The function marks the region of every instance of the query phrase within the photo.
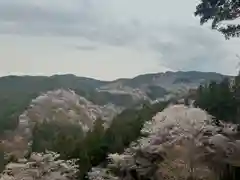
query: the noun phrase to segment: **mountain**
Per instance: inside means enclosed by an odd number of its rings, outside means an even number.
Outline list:
[[[193,88],[197,88],[200,84],[208,83],[211,81],[216,81],[218,82],[222,80],[225,76],[221,74],[212,72],[202,72],[194,71],[184,72],[180,71],[176,72],[171,72],[169,71],[165,73],[147,74],[138,76],[132,79],[121,79],[111,82],[106,85],[102,86],[100,89],[108,90],[117,89],[121,91],[122,90],[126,89],[126,87],[129,87],[135,89],[140,89],[150,94],[156,95],[153,97],[159,97],[163,96],[168,92],[172,92],[185,91]]]
[[[33,152],[42,152],[48,150],[60,153],[63,159],[67,158],[77,158],[81,159],[79,166],[80,171],[84,177],[91,167],[101,164],[109,153],[117,152],[121,152],[133,141],[141,135],[141,130],[145,123],[152,123],[146,121],[150,120],[153,114],[162,110],[161,106],[166,107],[170,101],[158,103],[153,103],[157,100],[164,99],[170,95],[174,96],[185,93],[196,88],[201,84],[209,83],[211,81],[220,81],[227,76],[215,73],[191,72],[167,72],[163,73],[141,75],[131,79],[120,79],[113,81],[101,81],[89,78],[81,77],[77,77],[73,75],[57,75],[49,77],[40,76],[36,77],[32,76],[12,76],[0,78],[0,156],[2,152],[3,165],[8,161],[14,161],[18,158],[28,157]],[[183,107],[181,117],[174,117],[174,111],[168,112],[166,116],[161,116],[170,127],[174,124],[179,124],[174,121],[185,120],[188,128],[192,129],[192,123],[182,117],[187,115]],[[176,130],[171,136],[176,135],[176,138],[181,138],[181,134],[176,128],[171,129],[167,129],[168,134]],[[201,115],[201,120],[206,120]],[[157,126],[157,121],[152,124]],[[200,117],[194,112],[194,116]],[[171,122],[171,118],[176,120]],[[195,118],[189,118],[190,121]],[[165,128],[159,124],[159,127]],[[164,119],[168,116],[168,120]],[[148,103],[141,104],[147,101]]]
[[[52,91],[48,91],[45,93],[32,100],[30,104],[22,114],[18,118],[18,124],[15,129],[10,133],[5,134],[4,142],[2,142],[5,152],[14,152],[14,154],[19,156],[28,150],[29,142],[31,142],[33,135],[33,131],[36,125],[44,126],[46,129],[48,125],[58,126],[62,130],[70,126],[77,127],[78,133],[84,133],[93,127],[95,121],[99,118],[103,120],[105,127],[108,127],[115,115],[122,111],[122,109],[112,104],[108,104],[103,106],[96,105],[84,98],[78,95],[73,91],[69,90],[59,89]]]
[[[82,77],[78,77],[74,75],[69,74],[63,75],[56,75],[48,77],[46,76],[8,76],[0,78],[0,94],[4,93],[8,94],[15,93],[20,93],[22,92],[30,94],[37,94],[50,90],[59,89],[59,88],[75,90],[78,94],[85,97],[93,102],[97,104],[106,104],[110,102],[118,104],[123,106],[130,103],[129,102],[125,102],[126,98],[130,98],[131,100],[138,99],[153,99],[157,97],[161,97],[165,95],[169,92],[175,92],[180,90],[184,90],[197,87],[203,83],[207,83],[211,81],[221,81],[225,76],[221,74],[212,72],[201,72],[193,71],[185,72],[180,71],[176,72],[171,72],[151,74],[147,74],[141,75],[131,79],[119,79],[112,81],[103,81],[90,78]],[[119,100],[115,95],[122,96]],[[99,97],[100,95],[105,97],[101,98]]]
[[[148,101],[152,102],[157,99],[163,98],[173,94],[187,92],[189,89],[198,87],[201,84],[207,83],[213,80],[218,81],[222,80],[225,76],[217,73],[195,72],[197,71],[185,72],[178,71],[180,72],[171,72],[141,75],[131,79],[120,79],[113,81],[102,81],[90,78],[83,77],[79,77],[70,74],[64,75],[56,75],[48,77],[46,76],[8,76],[0,78],[0,134],[6,130],[16,128],[18,124],[20,115],[28,108],[31,101],[45,92],[59,89],[72,90],[78,95],[89,101],[93,104],[101,106],[104,106],[108,104],[113,104],[118,107],[123,108],[127,108],[135,106],[143,102]]]
[[[157,113],[152,119],[152,121],[147,121],[141,131],[142,137],[133,142],[121,152],[114,152],[108,155],[106,162],[92,168],[88,173],[89,180],[104,179],[108,179],[113,180],[117,179],[126,180],[147,179],[165,180],[194,180],[234,180],[239,179],[239,165],[240,159],[239,154],[240,150],[239,131],[237,131],[237,124],[231,124],[220,122],[220,126],[216,125],[211,115],[202,109],[184,106],[185,105],[173,105],[166,108],[162,111]]]
[[[108,83],[98,88],[98,92],[109,92],[113,94],[130,94],[136,101],[141,99],[147,101],[149,101],[153,103],[164,100],[168,100],[172,98],[187,95],[191,89],[195,89],[201,84],[207,84],[213,81],[219,82],[227,76],[218,73],[210,72],[201,72],[193,71],[185,72],[180,71],[176,72],[171,72],[151,74],[147,74],[141,75],[131,79],[119,79]]]

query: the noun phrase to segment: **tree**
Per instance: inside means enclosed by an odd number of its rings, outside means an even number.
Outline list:
[[[186,107],[182,105],[174,105],[167,108],[162,112],[157,114],[152,120],[146,123],[141,131],[145,135],[133,143],[122,153],[109,154],[108,158],[109,160],[107,164],[102,169],[101,167],[93,168],[88,174],[89,180],[104,179],[108,179],[112,180],[116,179],[127,180],[141,180],[174,179],[197,180],[195,179],[214,180],[211,175],[215,174],[208,168],[208,164],[205,160],[205,146],[202,142],[207,136],[205,132],[210,130],[210,131],[214,132],[216,127],[211,124],[211,117],[204,111],[200,109]],[[209,135],[213,136],[210,132]]]
[[[238,0],[201,0],[201,2],[196,8],[195,16],[200,16],[200,23],[203,24],[209,21],[210,20],[212,20],[212,29],[215,29],[219,31],[223,34],[224,34],[226,39],[228,39],[231,37],[239,37],[240,35],[240,24],[234,24],[233,22],[229,24],[223,24],[224,21],[232,21],[238,19],[240,16],[240,1]]]
[[[197,106],[208,111],[211,115],[215,116],[218,120],[222,120],[226,121],[235,122],[237,121],[236,116],[237,111],[237,107],[238,107],[236,103],[237,101],[235,94],[234,89],[231,89],[230,83],[228,79],[227,78],[220,82],[221,83],[212,82],[208,85],[198,87],[197,95],[195,103]]]
[[[126,147],[128,147],[131,142],[137,140],[141,135],[141,130],[146,121],[151,120],[154,115],[158,112],[163,110],[169,103],[167,102],[161,102],[153,105],[147,104],[143,105],[140,109],[136,108],[130,109],[125,110],[114,118],[111,123],[109,128],[105,129],[104,126],[104,121],[100,119],[96,120],[92,129],[85,133],[82,133],[82,128],[73,124],[62,124],[46,122],[40,124],[36,124],[33,130],[33,137],[32,150],[35,152],[41,152],[47,149],[59,153],[62,159],[79,159],[77,163],[79,171],[79,179],[85,179],[87,172],[94,166],[106,163],[108,154],[116,152],[123,152]]]
[[[2,145],[0,145],[0,172],[2,172],[4,170],[6,161],[4,155],[4,151],[2,147]]]
[[[233,90],[235,102],[236,108],[236,118],[237,122],[239,122],[240,124],[240,117],[239,119],[240,111],[240,74],[239,72],[238,76],[235,77],[234,81]]]

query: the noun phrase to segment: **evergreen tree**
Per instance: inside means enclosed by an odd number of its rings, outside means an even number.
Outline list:
[[[239,77],[238,75],[235,79],[235,84],[232,89],[232,87],[230,83],[228,78],[226,78],[222,81],[220,83],[212,82],[208,85],[204,86],[199,86],[195,103],[195,105],[207,111],[212,115],[216,117],[216,119],[226,121],[233,122],[237,122],[238,112],[236,111],[238,111],[240,96],[238,96],[238,92],[240,92],[238,89],[239,86],[237,80],[238,82]]]
[[[237,110],[236,115],[236,121],[239,122],[240,122],[240,71],[238,75],[238,77],[237,75],[234,79],[234,83],[233,87],[234,97],[236,101],[236,103],[235,101],[237,107],[236,112]]]
[[[80,179],[85,179],[86,173],[93,167],[106,162],[106,158],[109,153],[116,152],[121,152],[133,141],[137,139],[141,136],[141,130],[145,122],[152,119],[153,116],[158,112],[163,110],[167,106],[168,102],[163,102],[161,103],[152,105],[146,104],[139,109],[128,109],[124,111],[118,115],[113,119],[111,124],[109,128],[104,129],[104,125],[102,119],[97,119],[94,124],[93,128],[84,135],[78,127],[74,125],[62,125],[54,123],[49,123],[37,124],[34,129],[33,134],[33,140],[32,149],[35,151],[44,151],[46,147],[46,149],[55,151],[60,153],[61,157],[66,159],[70,159],[75,158],[79,159],[78,164],[80,173],[79,176]]]

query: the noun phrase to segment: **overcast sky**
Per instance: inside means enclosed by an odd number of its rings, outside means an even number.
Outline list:
[[[207,26],[200,26],[198,19],[193,16],[197,2],[194,0],[174,1],[158,0],[0,0],[0,75],[19,74],[43,75],[62,74],[70,73],[80,76],[85,76],[109,80],[121,77],[132,77],[142,73],[160,72],[170,70],[195,70],[220,72],[226,74],[235,74],[237,71],[237,65],[240,60],[236,56],[240,48],[240,39],[234,39],[227,42],[222,35],[213,31]]]

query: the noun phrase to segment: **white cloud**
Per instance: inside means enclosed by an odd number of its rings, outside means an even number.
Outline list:
[[[198,20],[192,16],[195,9],[196,2],[190,0],[171,2],[173,1],[155,0],[148,1],[142,0],[71,0],[67,1],[63,0],[1,0],[0,5],[0,40],[1,51],[0,55],[1,61],[4,71],[2,74],[9,74],[14,72],[51,74],[58,72],[70,72],[90,76],[111,79],[123,76],[133,76],[140,73],[158,71],[169,69],[178,70],[191,70],[214,71],[231,74],[236,71],[236,65],[238,60],[235,56],[240,46],[239,40],[227,41],[219,34],[211,30],[207,27],[200,27]],[[78,65],[81,58],[81,64],[85,64],[83,69],[78,71]],[[20,65],[15,67],[8,64],[16,62]],[[101,58],[101,66],[94,67],[100,60]]]
[[[156,72],[170,70],[162,66],[161,66],[152,53],[141,52],[124,46],[110,46],[92,42],[85,39],[74,37],[38,37],[8,36],[0,36],[0,41],[6,42],[4,45],[0,43],[1,65],[0,75],[19,74],[17,75],[30,74],[37,75],[67,74],[72,73],[78,75],[110,80],[121,77],[133,77],[137,74],[141,74],[147,72]],[[81,46],[86,43],[88,47],[96,48],[93,50],[78,49],[76,46]]]

